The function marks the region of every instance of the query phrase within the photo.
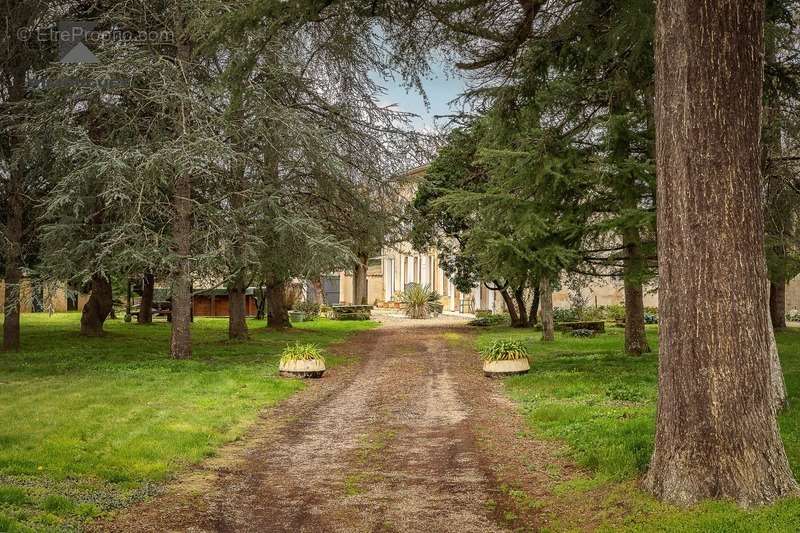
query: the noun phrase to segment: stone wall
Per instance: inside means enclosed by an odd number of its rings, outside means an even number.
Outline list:
[[[800,275],[787,284],[786,297],[786,308],[787,312],[791,310],[800,310]]]

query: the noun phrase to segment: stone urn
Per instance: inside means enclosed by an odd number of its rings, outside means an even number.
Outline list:
[[[292,310],[287,312],[291,322],[302,322],[306,321],[306,315],[304,312]]]
[[[483,361],[483,370],[486,377],[501,377],[515,375],[526,374],[530,369],[530,365],[527,357],[523,358],[517,359]]]
[[[321,378],[326,369],[325,363],[323,359],[304,359],[302,360],[292,360],[280,362],[279,369],[279,375],[285,377],[308,378]]]

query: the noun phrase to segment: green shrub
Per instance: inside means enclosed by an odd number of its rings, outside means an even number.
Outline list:
[[[474,314],[475,314],[476,318],[484,318],[492,315],[493,314],[491,310],[485,309],[480,309],[476,310]]]
[[[558,331],[571,331],[577,329],[586,329],[601,332],[605,331],[605,322],[601,321],[581,321],[577,322],[557,322],[554,328]]]
[[[342,321],[363,321],[370,320],[371,316],[370,313],[334,313],[334,319]]]
[[[404,291],[398,294],[397,299],[400,303],[405,313],[409,318],[416,319],[421,319],[428,318],[431,314],[435,313],[441,297],[437,292],[433,290],[428,286],[424,286],[417,284],[410,284]]]
[[[789,321],[796,321],[800,322],[800,311],[796,309],[793,309],[787,313],[786,318]]]
[[[555,322],[571,322],[578,321],[579,318],[577,310],[570,308],[554,308],[553,313],[553,317]]]
[[[579,314],[580,320],[589,321],[606,320],[607,316],[607,310],[603,307],[584,307]]]
[[[484,361],[514,360],[526,358],[528,354],[527,350],[521,342],[510,340],[497,340],[487,347],[480,350],[481,356]]]
[[[279,362],[282,364],[292,361],[305,360],[320,360],[324,363],[325,360],[319,347],[314,344],[303,344],[297,343],[293,345],[288,345],[283,351]]]
[[[658,318],[657,314],[648,313],[644,313],[644,320],[645,324],[657,324],[658,322]]]
[[[625,309],[624,305],[609,305],[603,307],[605,315],[605,320],[613,320],[624,319],[625,315]]]
[[[574,337],[593,337],[596,331],[589,329],[578,328],[571,331],[571,335]]]
[[[298,302],[293,305],[293,310],[304,313],[307,320],[313,320],[320,316],[321,307],[318,303],[312,302],[302,301],[304,302]]]
[[[510,322],[510,317],[506,312],[501,314],[495,314],[471,320],[467,324],[471,326],[482,327],[486,327],[500,325],[508,325]]]

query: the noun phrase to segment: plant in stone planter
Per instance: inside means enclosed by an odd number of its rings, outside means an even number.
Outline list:
[[[435,291],[428,286],[424,286],[417,284],[411,284],[402,292],[398,294],[397,299],[405,313],[409,318],[416,319],[422,319],[427,318],[438,310],[441,296]]]
[[[500,377],[510,375],[523,374],[528,372],[530,368],[527,349],[521,342],[509,340],[496,340],[489,346],[481,350],[481,357],[483,361],[483,369],[486,376],[491,377]]]
[[[315,378],[320,378],[326,369],[325,360],[319,347],[313,344],[303,344],[297,343],[294,345],[289,345],[283,350],[279,365],[279,375],[286,377]]]
[[[301,301],[296,303],[293,307],[293,311],[299,312],[304,314],[304,320],[314,320],[318,318],[321,311],[321,307],[318,303],[314,302]]]

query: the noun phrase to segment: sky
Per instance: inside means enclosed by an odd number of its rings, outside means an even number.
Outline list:
[[[441,126],[446,123],[447,119],[434,120],[434,115],[444,115],[457,111],[457,106],[450,106],[449,102],[458,97],[465,88],[465,80],[447,73],[441,65],[432,65],[432,73],[422,82],[429,101],[430,108],[426,109],[423,97],[414,89],[408,92],[401,85],[399,81],[384,81],[380,84],[385,87],[387,92],[381,98],[382,103],[396,104],[398,109],[420,115],[414,122],[415,127],[419,129],[432,129],[436,123]]]

